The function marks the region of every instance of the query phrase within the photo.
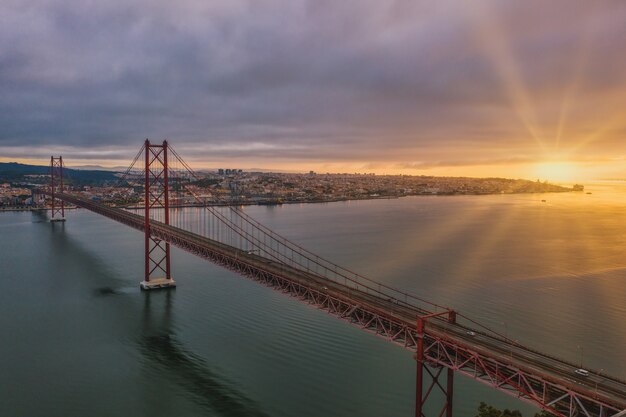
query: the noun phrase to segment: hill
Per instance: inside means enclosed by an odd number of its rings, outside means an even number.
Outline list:
[[[0,163],[0,182],[7,182],[32,180],[32,177],[26,177],[33,175],[49,175],[49,166],[44,166],[24,164],[13,162],[7,163]],[[101,170],[81,170],[65,168],[64,172],[68,182],[73,182],[81,185],[96,184],[117,181],[116,172]]]

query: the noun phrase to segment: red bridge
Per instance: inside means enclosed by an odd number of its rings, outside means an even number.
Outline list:
[[[140,286],[145,289],[175,286],[170,267],[170,244],[326,311],[351,324],[382,337],[395,344],[415,352],[417,363],[415,417],[425,417],[423,406],[428,401],[434,401],[432,393],[437,390],[445,394],[438,417],[453,415],[453,382],[456,371],[539,407],[559,417],[626,417],[626,382],[595,371],[576,373],[576,365],[530,348],[490,330],[458,312],[354,273],[312,253],[263,226],[236,206],[226,205],[214,196],[208,203],[192,184],[200,178],[166,142],[155,146],[148,139],[118,183],[144,187],[143,216],[126,209],[107,206],[67,190],[63,183],[63,159],[52,157],[50,187],[37,192],[52,198],[52,220],[64,220],[64,204],[68,203],[107,217],[143,232],[145,236],[145,277]],[[179,204],[182,198],[194,199],[204,215],[192,223],[186,220],[183,211],[172,209],[171,193]]]

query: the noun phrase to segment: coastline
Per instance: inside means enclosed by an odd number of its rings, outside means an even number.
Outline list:
[[[553,194],[558,194],[570,192],[582,192],[569,189],[559,191],[533,192],[485,193],[457,193],[419,194],[410,194],[398,196],[384,196],[366,197],[344,198],[338,198],[323,200],[284,200],[280,202],[271,202],[265,201],[260,204],[257,202],[240,202],[218,203],[207,203],[206,206],[216,207],[237,206],[277,206],[291,204],[315,204],[339,202],[352,201],[379,200],[390,200],[411,197],[440,197],[463,196],[483,196],[506,195],[515,195],[536,194],[540,195]],[[171,208],[180,208],[203,207],[206,205],[198,204],[186,204],[182,205],[171,206]],[[133,210],[143,210],[145,206],[117,206],[115,207]]]
[[[206,205],[196,204],[172,205],[171,208],[188,208],[209,206],[214,207],[239,206],[277,206],[289,204],[314,204],[353,201],[378,200],[387,200],[398,199],[408,197],[439,197],[462,196],[478,196],[511,195],[536,194],[542,195],[559,193],[574,192],[582,192],[569,189],[559,191],[533,192],[487,193],[458,193],[452,192],[448,193],[426,194],[412,194],[397,196],[375,196],[348,198],[338,198],[323,200],[287,200],[279,201],[243,202],[213,203],[207,203]],[[49,211],[50,207],[0,207],[0,212],[40,211]],[[131,210],[143,210],[145,206],[115,206],[113,207]],[[65,208],[65,210],[75,210],[79,207],[70,206]]]

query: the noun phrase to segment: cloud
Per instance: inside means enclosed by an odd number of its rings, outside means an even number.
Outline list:
[[[504,165],[508,166],[517,164],[532,163],[536,161],[534,158],[516,157],[515,158],[489,159],[447,160],[441,161],[419,162],[415,162],[396,164],[397,168],[412,169],[426,169],[442,167],[464,167],[480,165],[487,165],[491,166],[496,165]]]
[[[536,158],[546,153],[574,149],[579,153],[623,152],[623,133],[626,128],[626,64],[620,55],[626,42],[626,7],[623,2],[605,1],[574,3],[566,0],[513,2],[445,0],[441,2],[356,0],[338,2],[325,0],[215,1],[128,1],[86,2],[75,0],[24,1],[6,0],[0,4],[0,140],[4,156],[27,157],[65,147],[73,157],[84,157],[95,149],[117,148],[108,158],[139,147],[143,138],[169,138],[175,146],[191,151],[197,157],[325,161],[397,161],[399,167],[419,160],[426,167],[444,160],[504,161]]]

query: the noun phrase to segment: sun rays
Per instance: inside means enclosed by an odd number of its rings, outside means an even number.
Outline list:
[[[508,41],[507,34],[501,25],[492,4],[486,0],[479,0],[467,4],[467,12],[473,22],[473,26],[476,32],[477,42],[483,48],[493,67],[510,102],[512,108],[525,129],[542,151],[546,151],[546,146],[537,130],[537,119],[534,105],[525,83],[517,61]]]
[[[519,38],[513,38],[497,3],[489,0],[479,0],[467,5],[465,12],[469,18],[478,50],[484,54],[499,82],[500,87],[527,138],[536,146],[534,152],[531,146],[527,147],[528,154],[535,155],[537,162],[528,166],[528,173],[553,181],[573,181],[580,170],[576,170],[576,163],[590,144],[614,138],[616,131],[624,128],[625,115],[618,109],[623,108],[624,96],[617,91],[602,102],[612,110],[604,114],[597,110],[587,113],[588,104],[583,98],[581,91],[590,62],[590,53],[594,45],[593,18],[584,21],[579,31],[568,38],[568,53],[555,49],[554,54],[562,54],[562,80],[548,86],[553,90],[548,93],[533,85],[528,70],[532,65],[522,65],[514,41],[521,43]],[[593,14],[600,6],[596,5],[589,13]]]

